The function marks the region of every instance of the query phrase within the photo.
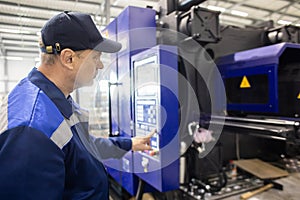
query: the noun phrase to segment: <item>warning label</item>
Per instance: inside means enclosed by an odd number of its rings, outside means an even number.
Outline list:
[[[241,81],[240,88],[251,88],[251,86],[246,76],[243,76],[242,83]]]

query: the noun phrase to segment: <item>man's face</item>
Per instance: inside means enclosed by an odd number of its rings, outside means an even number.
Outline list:
[[[85,86],[88,86],[93,84],[93,79],[97,76],[98,70],[103,68],[103,64],[100,59],[101,54],[102,53],[97,51],[91,50],[86,50],[82,51],[76,52],[76,54],[79,59],[77,60],[76,67],[77,73],[74,87],[77,88]]]

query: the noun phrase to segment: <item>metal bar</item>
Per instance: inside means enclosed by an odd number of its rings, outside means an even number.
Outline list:
[[[271,135],[259,134],[253,133],[249,133],[249,135],[263,138],[272,139],[286,141],[287,139],[283,137],[275,136]]]
[[[110,0],[105,0],[105,6],[106,20],[106,24],[107,26],[110,22],[110,18],[111,16],[110,11],[111,3],[110,5]]]
[[[265,124],[282,125],[299,126],[299,122],[298,121],[286,120],[274,119],[270,118],[262,119],[255,119],[245,118],[233,117],[225,116],[227,117],[215,116],[210,117],[213,119],[226,120],[237,121],[249,123],[261,123]]]
[[[288,9],[290,9],[288,8],[294,4],[295,3],[289,3],[289,4],[281,8],[274,11],[271,15],[275,13],[280,13],[280,15],[278,19],[277,17],[277,21],[281,19],[285,16],[288,15],[287,12]],[[264,16],[267,17],[267,16],[268,15]],[[281,11],[283,12],[278,12]]]
[[[263,131],[272,133],[281,134],[286,132],[290,132],[294,130],[291,128],[289,129],[284,127],[280,128],[274,127],[269,127],[271,126],[266,127],[254,125],[241,124],[235,123],[225,122],[224,124],[220,122],[211,121],[211,124],[222,125],[230,127],[239,128],[248,129],[258,131]]]

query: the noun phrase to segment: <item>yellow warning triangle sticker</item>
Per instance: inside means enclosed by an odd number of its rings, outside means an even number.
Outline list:
[[[251,88],[251,86],[246,76],[243,76],[242,83],[241,81],[240,88]]]
[[[299,92],[297,99],[300,99],[300,94]]]

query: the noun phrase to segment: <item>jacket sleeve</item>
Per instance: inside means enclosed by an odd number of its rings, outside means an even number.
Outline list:
[[[102,159],[115,158],[120,158],[130,150],[131,150],[132,146],[132,143],[131,138],[120,137],[108,138],[96,138],[90,135],[91,139],[97,148],[98,153],[101,157]]]
[[[45,200],[62,199],[64,187],[65,170],[64,165],[64,155],[60,148],[44,134],[33,128],[21,126],[7,130],[0,135],[0,198],[6,200],[15,200],[20,199],[27,200],[38,200],[42,199]]]

